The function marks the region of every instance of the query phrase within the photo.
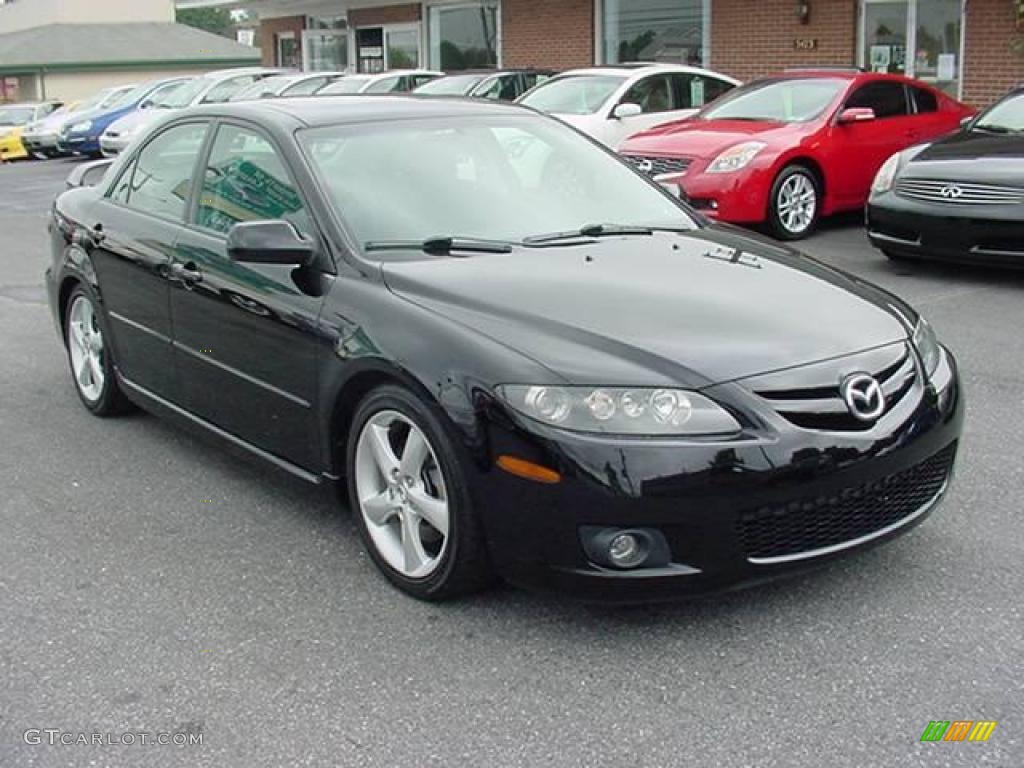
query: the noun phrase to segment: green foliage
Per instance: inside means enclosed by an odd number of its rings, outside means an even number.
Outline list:
[[[199,8],[195,9],[177,9],[176,14],[176,22],[226,37],[235,38],[235,24],[229,10],[222,8]]]

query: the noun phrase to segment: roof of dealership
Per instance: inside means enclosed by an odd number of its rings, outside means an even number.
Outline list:
[[[0,73],[20,73],[38,71],[164,68],[169,66],[196,67],[206,66],[217,67],[257,64],[260,58],[259,49],[185,25],[166,22],[135,22],[131,23],[55,24],[31,28],[0,35]]]

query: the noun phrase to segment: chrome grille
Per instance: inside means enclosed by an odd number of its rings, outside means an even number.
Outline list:
[[[841,382],[850,374],[862,372],[871,374],[881,386],[886,403],[882,418],[905,399],[913,389],[918,377],[916,361],[907,344],[900,343],[859,355],[752,379],[744,383],[784,418],[797,426],[807,429],[835,431],[863,431],[872,428],[873,423],[859,420],[851,414],[840,392]]]
[[[896,181],[895,190],[898,195],[917,200],[965,205],[1000,205],[1024,203],[1024,188],[1020,187],[912,178],[903,178]]]
[[[631,155],[622,156],[638,170],[653,177],[670,174],[683,174],[692,162],[691,158]]]

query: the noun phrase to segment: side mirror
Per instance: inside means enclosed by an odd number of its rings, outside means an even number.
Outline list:
[[[624,102],[617,105],[612,112],[612,117],[615,119],[621,119],[638,116],[638,115],[642,114],[642,108],[639,104],[628,102]]]
[[[872,121],[876,119],[875,111],[869,107],[853,107],[842,110],[839,115],[837,122],[841,125],[846,125],[864,122]]]
[[[959,123],[961,128],[967,129],[973,121],[975,117],[973,114],[969,116],[965,117]]]
[[[139,105],[139,109],[143,110],[151,108],[154,104],[153,99],[146,99]]]
[[[241,263],[272,264],[305,266],[311,263],[315,255],[313,243],[301,237],[289,222],[282,220],[261,220],[235,224],[229,231],[227,239],[227,250],[229,258],[233,261]]]
[[[103,158],[77,165],[71,172],[66,180],[66,188],[92,187],[97,186],[103,179],[107,171],[115,160],[111,158]]]

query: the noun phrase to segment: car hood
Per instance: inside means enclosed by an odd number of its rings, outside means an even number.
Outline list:
[[[1024,170],[1024,137],[961,131],[918,149],[909,151],[911,158],[902,171],[902,175],[923,178],[984,183],[1003,183],[1019,187]]]
[[[486,335],[537,361],[570,383],[637,386],[673,384],[696,388],[849,354],[907,338],[916,315],[896,297],[805,256],[731,229],[715,226],[687,234],[659,233],[651,237],[606,238],[584,245],[518,249],[512,254],[387,262],[382,265],[385,281],[394,293]]]
[[[791,141],[802,133],[796,125],[765,121],[720,120],[710,121],[689,119],[671,122],[631,136],[619,147],[619,151],[628,154],[655,155],[661,154],[678,155],[710,159],[733,146],[753,139],[768,143],[784,140]]]

